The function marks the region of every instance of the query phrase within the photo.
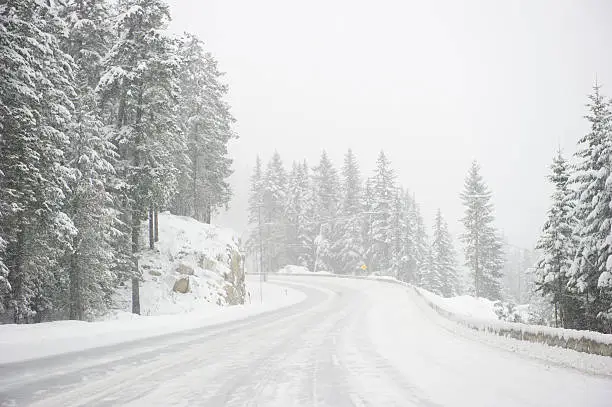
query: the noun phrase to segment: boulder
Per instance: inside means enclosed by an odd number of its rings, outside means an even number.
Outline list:
[[[177,279],[175,283],[174,282],[173,290],[174,292],[183,293],[187,293],[189,290],[189,278],[187,277],[182,277],[178,279]]]
[[[153,276],[161,276],[162,273],[161,272],[157,270],[151,269],[150,271],[149,269],[149,274]]]
[[[186,264],[182,263],[180,263],[176,269],[176,272],[183,275],[194,275],[194,268]]]

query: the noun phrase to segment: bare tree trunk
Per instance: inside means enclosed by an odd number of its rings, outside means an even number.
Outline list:
[[[70,282],[69,289],[70,291],[69,296],[70,300],[69,307],[69,319],[74,320],[83,320],[82,292],[81,291],[81,280],[77,262],[77,253],[72,253],[70,257],[70,269],[69,274]]]
[[[136,314],[140,314],[139,279],[140,275],[138,260],[138,254],[140,247],[140,222],[143,208],[144,206],[136,192],[133,198],[131,216],[132,214],[132,251],[134,266],[134,270],[132,278],[132,313]],[[141,85],[138,100],[138,106],[135,123],[137,127],[135,146],[133,154],[133,164],[134,168],[140,168],[140,159],[139,148],[141,147],[142,139],[141,131],[138,127],[141,122],[143,112],[141,106],[142,106],[143,90]]]
[[[134,273],[132,279],[132,313],[136,314],[140,314],[139,280],[139,267],[137,254],[139,249],[140,222],[140,218],[137,213],[132,213],[132,248],[134,267]]]
[[[11,299],[19,299],[24,289],[24,269],[23,271],[24,255],[25,235],[23,223],[20,219],[17,223],[19,227],[15,242],[5,251],[8,253],[7,260],[11,259],[6,263],[10,262],[9,271],[9,280],[12,286]],[[13,319],[14,323],[18,324],[23,322],[23,316],[21,307],[24,306],[19,301],[15,301],[15,305],[13,307]]]
[[[475,296],[478,297],[480,296],[479,287],[479,259],[480,261],[479,254],[480,256],[479,249],[479,241],[478,236],[476,236],[475,247]]]
[[[139,280],[137,277],[133,277],[135,278],[132,278],[132,313],[140,315],[140,308],[139,285]],[[138,269],[138,259],[134,259],[136,269],[137,267]]]
[[[210,203],[206,202],[204,210],[204,220],[203,218],[204,223],[209,224],[211,223],[211,212],[212,212]]]
[[[197,149],[194,153],[193,161],[192,174],[192,199],[193,197],[192,204],[192,211],[194,219],[201,220],[200,215],[198,208],[197,184],[198,178],[198,154]]]
[[[148,218],[149,240],[149,247],[152,251],[155,247],[155,243],[154,222],[154,212],[153,207],[151,207],[148,212]]]
[[[159,212],[157,206],[155,206],[154,213],[154,241],[157,242],[159,241],[159,231],[158,214]]]

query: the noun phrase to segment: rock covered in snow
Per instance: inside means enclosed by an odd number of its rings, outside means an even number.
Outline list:
[[[189,290],[189,278],[187,277],[182,277],[178,279],[177,279],[173,287],[173,291],[179,293],[187,293]]]

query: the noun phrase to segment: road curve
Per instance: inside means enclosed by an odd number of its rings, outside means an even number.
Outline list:
[[[457,335],[445,328],[415,294],[401,286],[375,281],[313,277],[290,277],[274,276],[271,281],[304,291],[308,299],[290,307],[229,323],[128,343],[20,363],[0,365],[0,399],[8,406],[241,406],[338,406],[471,406],[610,406],[612,398],[611,378],[584,374],[576,370],[554,366]]]

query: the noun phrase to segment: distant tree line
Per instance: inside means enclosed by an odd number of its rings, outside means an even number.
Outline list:
[[[262,263],[264,271],[276,271],[288,263],[304,266],[313,271],[328,271],[340,274],[375,274],[393,277],[425,287],[441,295],[452,296],[462,291],[454,246],[447,223],[438,209],[430,236],[427,231],[419,207],[413,194],[398,184],[391,164],[384,152],[380,152],[374,172],[364,180],[357,159],[349,149],[339,172],[333,165],[327,154],[323,152],[317,165],[310,167],[307,162],[293,162],[289,171],[285,169],[279,153],[275,152],[265,167],[258,157],[252,176],[249,206],[249,220],[251,227],[249,242],[250,252]],[[492,284],[484,277],[495,271],[490,263],[483,263],[477,273],[481,285]],[[489,242],[483,242],[476,250],[475,258],[481,259],[484,253],[491,249]],[[471,222],[472,217],[485,217],[479,213],[491,207],[485,205],[473,209],[468,216]],[[474,233],[479,236],[490,232],[480,222]],[[471,234],[464,238],[469,245]],[[471,197],[464,197],[471,203]]]
[[[234,120],[224,99],[227,90],[216,62],[195,35],[171,36],[165,31],[170,18],[168,6],[162,0],[70,0],[56,1],[15,0],[0,2],[0,176],[0,315],[17,323],[36,322],[53,318],[84,319],[108,309],[116,286],[132,281],[133,311],[139,313],[139,281],[138,254],[145,246],[153,250],[159,234],[156,225],[158,211],[168,209],[209,223],[213,212],[228,204],[231,193],[227,180],[232,162],[227,153],[228,141],[235,137],[231,127]],[[148,221],[148,242],[141,241],[141,222]]]

